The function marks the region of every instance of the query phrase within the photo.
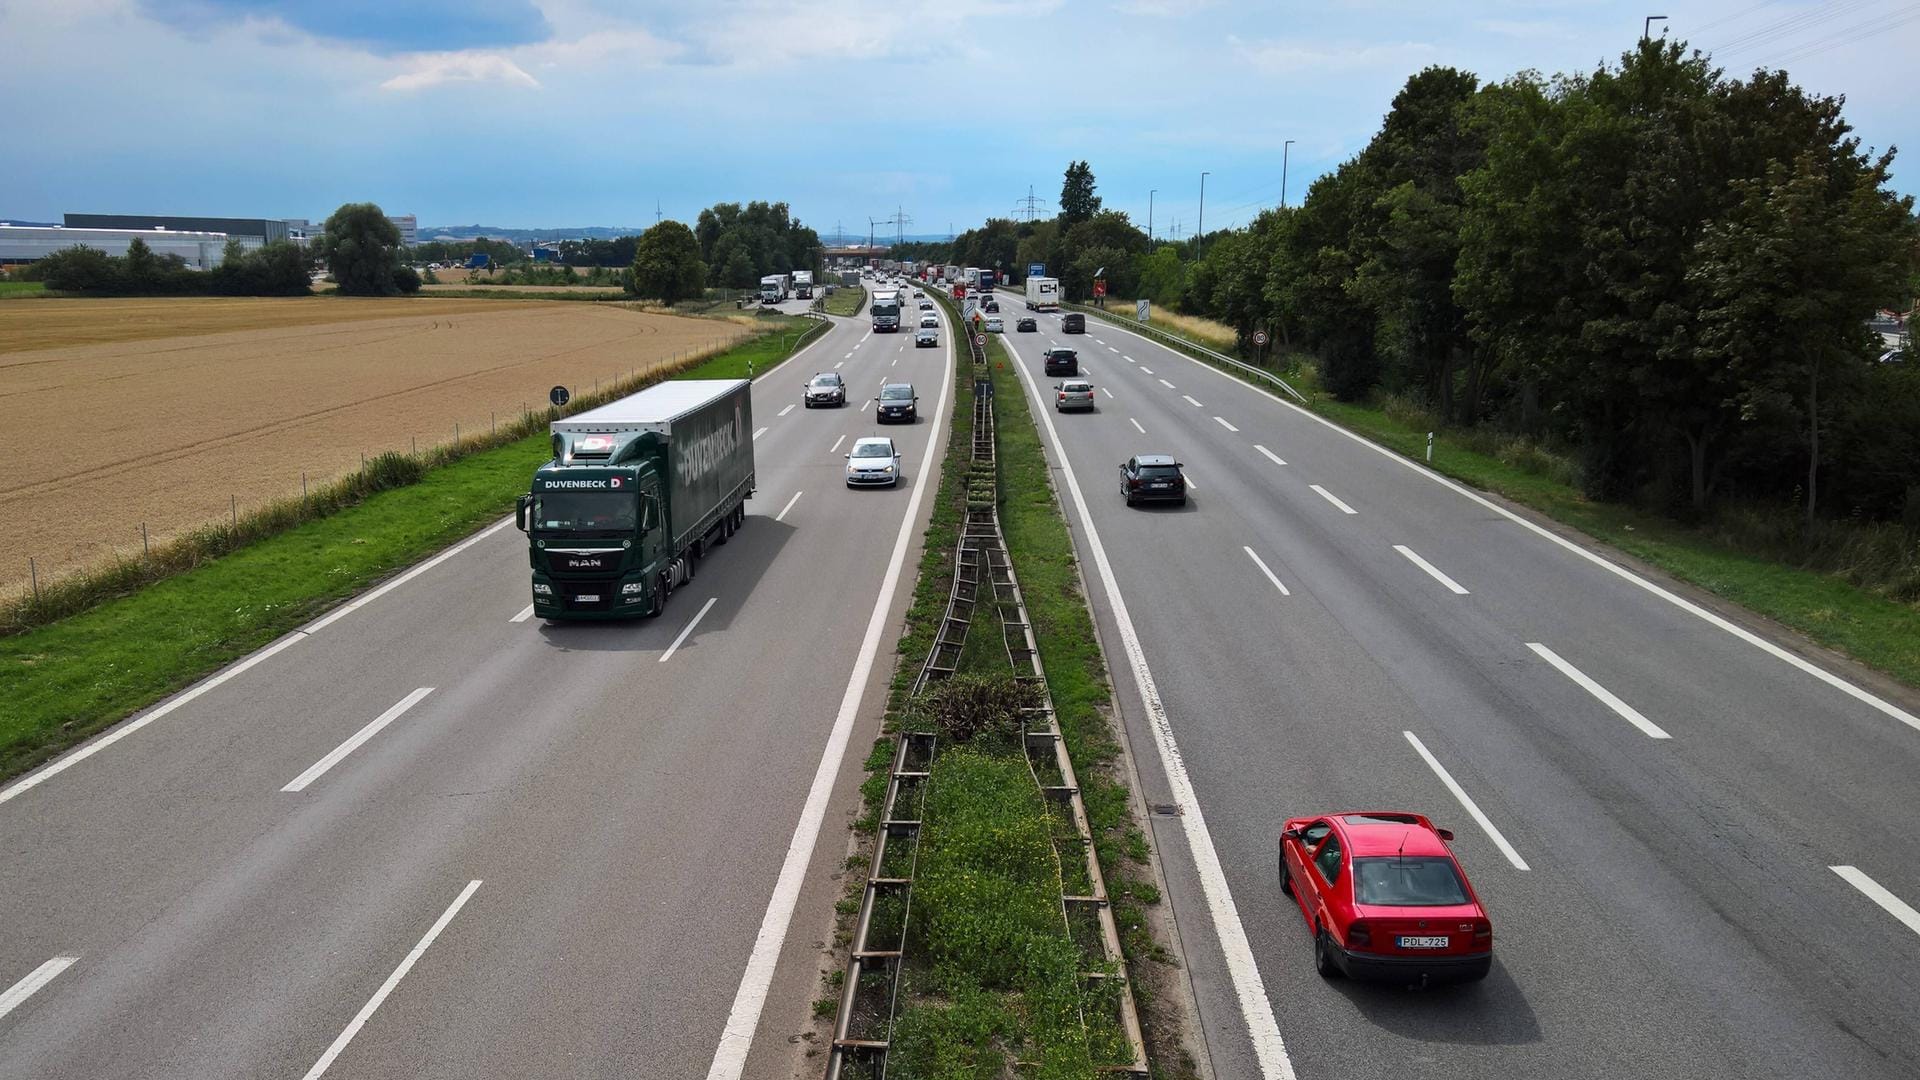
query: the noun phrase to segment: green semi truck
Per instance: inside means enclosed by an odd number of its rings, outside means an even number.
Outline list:
[[[755,481],[750,384],[747,380],[683,380],[662,383],[622,399],[551,424],[554,457],[533,474],[530,493],[520,497],[515,522],[529,536],[534,614],[549,620],[617,618],[660,614],[672,592],[691,581],[704,554],[730,537],[744,522],[744,501],[752,495]]]

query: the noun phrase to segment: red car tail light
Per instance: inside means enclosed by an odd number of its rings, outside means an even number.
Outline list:
[[[1058,400],[1063,401],[1067,399],[1067,394],[1063,391],[1058,394]]]
[[[1479,923],[1473,931],[1473,939],[1476,946],[1491,946],[1491,928],[1489,923]]]
[[[1351,949],[1371,949],[1373,945],[1371,929],[1364,921],[1356,921],[1347,928],[1347,947]]]

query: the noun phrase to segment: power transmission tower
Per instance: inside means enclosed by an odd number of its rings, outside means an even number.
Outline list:
[[[1016,202],[1012,216],[1030,223],[1036,220],[1041,214],[1039,208],[1040,204],[1044,201],[1035,196],[1030,184],[1028,195],[1024,198]]]
[[[656,201],[656,225],[660,224],[663,216],[661,205],[658,199]]]

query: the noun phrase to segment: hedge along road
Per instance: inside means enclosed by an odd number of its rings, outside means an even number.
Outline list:
[[[1097,531],[1112,575],[1091,575],[1103,633],[1118,638],[1127,611],[1141,649],[1121,685],[1151,681],[1166,714],[1157,728],[1140,691],[1120,695],[1137,746],[1159,737],[1167,764],[1141,758],[1148,802],[1193,800],[1181,817],[1154,819],[1177,915],[1211,921],[1221,934],[1184,933],[1212,1056],[1221,1075],[1484,1075],[1766,1077],[1912,1075],[1920,1066],[1920,995],[1908,974],[1920,959],[1920,885],[1907,805],[1920,758],[1911,697],[1731,609],[1624,567],[1226,375],[1097,319],[1072,337],[1043,315],[1038,334],[1007,334],[1032,390],[1047,391],[1039,350],[1054,342],[1077,348],[1100,395],[1096,414],[1055,416],[1049,449],[1080,483],[1070,511],[1084,551]],[[1324,982],[1313,973],[1309,928],[1276,886],[1275,840],[1285,817],[1359,808],[1424,810],[1458,833],[1456,848],[1495,920],[1495,972],[1477,987],[1422,993]],[[1140,452],[1175,453],[1196,483],[1186,508],[1125,508],[1114,466]],[[1285,1052],[1249,1038],[1250,1012],[1275,1016]],[[1267,1010],[1250,1009],[1238,965],[1251,961]],[[1223,891],[1245,940],[1220,926]],[[1212,848],[1222,872],[1209,881],[1200,843]]]
[[[809,946],[768,933],[770,906],[805,810],[818,822],[851,805],[858,773],[833,758],[837,726],[878,730],[877,677],[856,679],[888,640],[876,603],[898,571],[888,552],[922,525],[908,514],[943,418],[893,430],[907,446],[908,483],[896,491],[846,491],[839,444],[874,427],[860,403],[885,378],[913,374],[931,388],[951,358],[845,321],[755,386],[759,489],[747,524],[653,622],[552,626],[517,619],[528,600],[525,538],[497,525],[370,601],[321,620],[149,724],[34,786],[0,788],[0,842],[10,854],[0,906],[0,1073],[55,1077],[167,1075],[542,1075],[563,1059],[592,1074],[700,1076],[711,1067],[752,957],[777,988],[759,1028],[801,1031],[817,971]],[[838,365],[857,393],[845,410],[790,409],[808,372]],[[819,845],[808,874],[824,911],[838,845]],[[755,1039],[754,1064],[785,1040]],[[811,806],[822,772],[830,799]]]

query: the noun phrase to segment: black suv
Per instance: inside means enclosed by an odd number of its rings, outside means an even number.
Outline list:
[[[1071,348],[1056,347],[1047,349],[1044,355],[1044,375],[1049,376],[1076,376],[1080,374],[1077,361],[1077,352]]]
[[[1031,317],[1022,317],[1017,320],[1015,327],[1016,332],[1037,332],[1037,323],[1035,319]]]
[[[1141,454],[1133,457],[1119,467],[1122,473],[1121,491],[1128,507],[1151,501],[1171,501],[1183,505],[1187,502],[1187,490],[1180,463],[1171,456],[1164,454]]]
[[[804,387],[803,400],[805,407],[812,408],[817,404],[824,405],[844,406],[847,402],[846,386],[841,376],[834,372],[816,373]]]
[[[1086,330],[1085,315],[1077,312],[1067,314],[1062,317],[1062,333],[1071,334],[1084,334]]]
[[[876,418],[879,423],[899,422],[914,423],[917,419],[917,396],[911,383],[883,384],[879,395],[875,400],[877,405]]]

